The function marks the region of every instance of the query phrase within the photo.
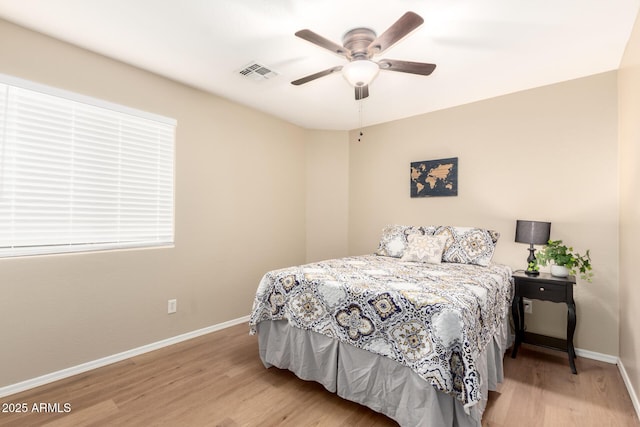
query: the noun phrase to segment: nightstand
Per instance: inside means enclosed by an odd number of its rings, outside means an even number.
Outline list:
[[[520,343],[527,343],[568,352],[569,365],[573,374],[577,374],[575,363],[575,352],[573,341],[576,323],[576,310],[573,295],[573,286],[576,282],[575,277],[571,276],[564,278],[555,277],[547,273],[541,273],[537,276],[528,276],[523,271],[513,272],[515,294],[512,304],[512,312],[516,334],[511,357],[515,359]],[[567,329],[566,340],[537,334],[524,331],[524,306],[521,298],[534,299],[562,303],[566,303],[568,312],[567,317]]]

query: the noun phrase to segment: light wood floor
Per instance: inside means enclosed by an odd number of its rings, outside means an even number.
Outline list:
[[[365,407],[343,400],[315,383],[300,380],[288,371],[263,368],[257,354],[257,337],[248,335],[247,325],[238,325],[230,328],[18,394],[0,399],[0,404],[27,403],[30,412],[34,403],[59,403],[62,411],[66,402],[72,406],[69,413],[36,413],[16,414],[0,413],[0,426],[225,426],[396,426],[395,422]],[[505,358],[506,379],[499,392],[492,392],[482,423],[484,427],[519,426],[640,426],[616,366],[581,358],[577,359],[578,375],[571,375],[564,353],[539,351],[525,345],[520,350],[517,359]]]

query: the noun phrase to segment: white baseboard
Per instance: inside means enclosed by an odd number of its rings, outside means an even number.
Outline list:
[[[246,316],[240,318],[196,330],[163,340],[129,350],[116,354],[47,374],[11,385],[0,387],[0,398],[14,394],[72,376],[114,363],[142,354],[175,344],[232,326],[246,322],[248,326],[250,316]]]
[[[582,349],[575,348],[576,356],[583,357],[589,359],[600,361],[611,364],[618,364],[620,359],[616,356],[600,353]]]
[[[640,421],[640,401],[632,385],[631,381],[621,360],[618,358],[618,367],[632,402],[636,412],[638,418]]]

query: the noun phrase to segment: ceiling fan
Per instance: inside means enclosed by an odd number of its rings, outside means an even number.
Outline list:
[[[343,66],[335,66],[290,82],[294,85],[301,85],[322,77],[341,71],[345,77],[355,88],[355,99],[359,100],[369,96],[368,86],[375,77],[380,69],[429,76],[434,70],[437,65],[426,63],[405,61],[390,59],[382,59],[376,62],[371,59],[386,50],[419,26],[424,22],[423,18],[413,12],[407,12],[382,34],[378,37],[375,32],[368,28],[356,28],[349,31],[343,36],[343,47],[307,29],[301,30],[295,33],[296,36],[333,52],[348,59],[349,63]]]

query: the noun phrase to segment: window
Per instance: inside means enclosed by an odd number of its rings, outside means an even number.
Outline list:
[[[0,257],[38,254],[166,245],[172,244],[174,239],[173,222],[174,203],[173,184],[175,120],[154,115],[6,76],[0,75]]]

